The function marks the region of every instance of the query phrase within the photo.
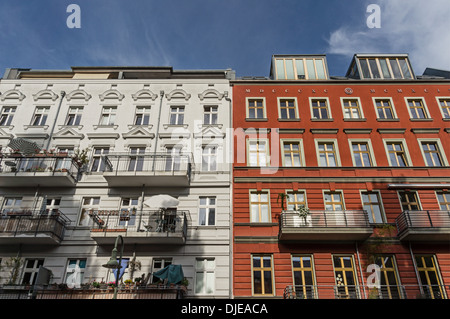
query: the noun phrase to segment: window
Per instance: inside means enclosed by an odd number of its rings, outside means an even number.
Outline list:
[[[399,299],[403,298],[402,292],[401,292],[398,280],[396,264],[393,256],[388,255],[386,256],[375,256],[374,263],[380,267],[380,287],[378,292],[381,298],[386,299]]]
[[[66,270],[65,280],[64,282],[70,287],[74,285],[78,288],[81,283],[83,282],[84,278],[84,274],[86,266],[86,259],[69,259],[68,262]]]
[[[319,166],[324,167],[331,167],[338,166],[336,149],[335,147],[335,143],[333,142],[317,142],[318,154],[318,158]]]
[[[166,149],[166,153],[165,170],[166,172],[175,171],[179,171],[181,168],[181,156],[182,148],[179,146],[167,146]]]
[[[388,155],[389,160],[391,166],[400,167],[404,167],[409,166],[404,145],[403,142],[399,141],[387,141],[386,144]]]
[[[267,141],[265,140],[249,140],[248,143],[248,165],[251,166],[267,166],[268,164],[268,148]]]
[[[288,191],[287,194],[287,210],[296,210],[301,206],[306,206],[306,196],[304,191]]]
[[[36,281],[38,272],[41,265],[42,267],[44,263],[44,259],[26,259],[24,263],[24,268],[22,277],[21,284],[26,285],[34,285]]]
[[[100,125],[111,126],[115,124],[116,115],[117,109],[117,107],[113,106],[104,106],[102,110],[101,118],[100,121]]]
[[[251,213],[250,220],[252,222],[270,222],[271,220],[270,212],[269,193],[266,191],[250,191],[250,215]]]
[[[293,57],[291,58],[275,58],[275,69],[276,79],[280,80],[285,79],[292,80],[303,79],[313,80],[316,79],[328,79],[328,72],[325,65],[325,59],[321,57],[320,58],[308,57]]]
[[[198,224],[203,226],[206,225],[215,225],[216,203],[216,197],[200,197],[199,202],[199,219]]]
[[[209,106],[204,106],[204,119],[203,124],[208,125],[213,125],[217,124],[218,114],[218,106],[216,105],[207,105]]]
[[[424,105],[424,101],[421,99],[406,99],[410,114],[412,119],[426,119],[429,117],[426,109]]]
[[[264,99],[247,98],[247,119],[265,119],[266,117],[266,113]]]
[[[312,114],[312,118],[315,119],[323,119],[321,120],[327,119],[331,119],[330,110],[329,112],[328,104],[328,100],[326,99],[311,99],[310,103],[311,103]]]
[[[359,100],[357,99],[341,99],[343,110],[344,115],[344,119],[359,119],[363,118]]]
[[[109,147],[95,147],[93,151],[93,157],[92,161],[91,172],[103,172],[105,169],[105,162],[104,155],[110,154],[109,153]]]
[[[171,106],[170,111],[170,125],[183,125],[184,121],[184,115],[185,107],[183,106]]]
[[[294,99],[288,99],[282,98],[284,99],[279,99],[279,113],[280,119],[285,119],[283,120],[292,119],[296,119],[298,118],[297,113],[296,100]]]
[[[215,146],[205,146],[203,147],[202,148],[202,171],[216,171],[217,169],[217,147]]]
[[[34,126],[41,126],[45,125],[48,115],[50,108],[48,107],[36,107],[34,115],[32,121],[31,125]]]
[[[70,106],[68,113],[65,125],[72,126],[76,126],[80,125],[83,109],[83,107],[81,106],[72,106],[71,108]]]
[[[13,119],[16,109],[16,107],[4,106],[6,107],[3,107],[1,112],[0,115],[0,126],[9,126],[11,123]]]
[[[420,205],[418,197],[417,192],[413,191],[399,191],[398,193],[399,195],[402,208],[403,211],[418,210],[420,210]]]
[[[361,194],[363,209],[368,213],[369,223],[384,223],[385,220],[382,205],[380,196],[378,192],[364,191],[366,192],[361,192]]]
[[[444,166],[443,158],[439,147],[437,142],[431,141],[422,141],[421,144],[422,150],[425,160],[427,166],[433,166],[435,167]]]
[[[282,141],[282,150],[283,162],[283,166],[290,167],[298,167],[302,166],[303,159],[302,158],[302,153],[301,142],[299,141]]]
[[[441,192],[437,192],[437,196],[440,207],[440,210],[446,211],[450,211],[450,194],[449,192],[439,191]]]
[[[160,281],[160,278],[153,276],[153,272],[154,273],[172,264],[172,258],[153,258],[152,264],[151,283],[156,283]]]
[[[272,257],[270,256],[252,255],[252,286],[254,295],[273,295],[273,278]]]
[[[358,59],[361,67],[363,78],[368,79],[412,79],[412,72],[407,59],[402,57],[378,58],[374,57],[364,58],[359,57]]]
[[[195,294],[213,294],[215,290],[215,258],[197,258],[196,261],[195,272],[196,270],[195,279]]]
[[[90,223],[90,218],[88,214],[92,211],[94,212],[98,211],[100,202],[100,197],[84,197],[82,200],[82,204],[79,223],[79,226],[88,226]]]
[[[151,106],[138,106],[137,105],[136,110],[134,125],[149,125],[150,117]]]
[[[292,266],[294,283],[294,287],[296,294],[297,298],[304,299],[316,299],[315,284],[314,272],[313,263],[313,256],[292,256]]]
[[[22,199],[22,197],[5,197],[3,205],[3,213],[13,212],[21,209]]]
[[[434,255],[414,255],[415,259],[418,273],[420,278],[420,284],[426,297],[433,299],[442,299],[446,298],[444,287],[441,280],[435,257]]]
[[[139,200],[137,197],[125,197],[121,199],[120,211],[119,222],[119,226],[123,226],[127,227],[136,225],[136,211],[138,206]]]
[[[61,198],[60,197],[57,197],[53,198],[46,198],[45,201],[45,209],[46,213],[50,214],[54,213],[58,213],[59,211],[61,200]]]
[[[354,263],[353,256],[333,256],[333,260],[334,272],[336,288],[335,292],[338,299],[356,299],[358,296],[357,284],[356,279],[354,268]]]
[[[325,192],[324,193],[324,198],[325,210],[329,210],[340,211],[344,210],[344,206],[343,201],[342,194],[341,192],[327,191]]]
[[[144,161],[145,147],[130,147],[129,151],[130,151],[128,167],[128,171],[143,171]]]
[[[450,119],[450,98],[438,98],[438,103],[439,105],[444,119]]]
[[[391,99],[375,99],[375,106],[378,118],[379,119],[394,119],[397,117],[396,116]]]
[[[359,167],[369,167],[373,166],[371,153],[370,150],[368,142],[351,142],[351,146],[353,155],[353,162],[354,166]]]
[[[72,157],[74,154],[74,147],[58,147],[58,152],[63,153],[67,153],[67,157],[59,158],[56,159],[54,172],[55,171],[62,171],[60,172],[66,171],[70,171],[72,167]]]

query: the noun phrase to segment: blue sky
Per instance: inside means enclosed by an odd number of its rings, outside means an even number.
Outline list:
[[[101,0],[30,0],[26,1],[0,0],[0,75],[7,68],[68,69],[72,66],[171,66],[175,69],[235,69],[238,76],[268,76],[271,54],[326,54],[331,75],[345,75],[353,53],[409,53],[416,74],[422,74],[426,66],[450,70],[450,0],[444,0],[275,0]],[[65,23],[70,14],[66,10],[71,3],[79,5],[81,12],[81,28],[69,29]],[[381,28],[368,28],[366,21],[369,15],[366,11],[369,4],[380,5]]]

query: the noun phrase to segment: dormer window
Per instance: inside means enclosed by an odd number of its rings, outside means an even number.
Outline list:
[[[317,80],[328,79],[328,72],[326,66],[325,58],[323,56],[317,57],[312,56],[308,57],[290,56],[292,57],[274,57],[274,67],[273,74],[275,75],[275,79],[280,80]]]
[[[347,77],[365,79],[413,79],[413,73],[407,56],[375,56],[357,55],[354,60],[347,74]]]

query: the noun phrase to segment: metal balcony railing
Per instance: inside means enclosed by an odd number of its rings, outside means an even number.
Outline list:
[[[439,229],[447,228],[450,232],[450,211],[414,211],[410,210],[408,211],[404,211],[397,217],[396,222],[399,234],[403,232],[408,229],[420,228]]]
[[[185,237],[187,233],[187,218],[189,215],[189,211],[177,210],[168,210],[164,211],[156,210],[89,210],[88,215],[92,218],[93,222],[92,231],[105,230],[118,230],[126,232],[144,232],[163,233],[167,232],[174,233],[180,233]]]
[[[295,211],[282,211],[280,218],[280,228],[287,227],[299,228],[306,227],[346,227],[344,228],[353,227],[358,227],[360,228],[371,227],[368,217],[367,212],[363,210],[311,210],[308,216],[304,217],[300,217]]]
[[[26,173],[30,173],[34,175],[38,175],[44,173],[50,173],[50,175],[54,175],[62,173],[66,173],[76,180],[79,167],[73,158],[68,156],[58,156],[30,156],[8,157],[0,157],[0,173],[13,173],[17,174]]]
[[[382,285],[375,287],[364,285],[288,285],[284,290],[283,299],[446,299],[450,290],[450,286],[440,285]]]
[[[46,233],[55,238],[59,241],[63,240],[65,229],[68,224],[70,224],[70,220],[61,212],[59,210],[45,211],[15,210],[8,209],[2,211],[0,217],[0,239],[5,236],[10,237],[15,237],[23,235],[35,236]]]
[[[102,157],[105,161],[104,170],[106,172],[133,172],[137,174],[141,174],[146,172],[151,173],[162,173],[164,176],[170,173],[174,174],[186,172],[189,176],[191,172],[192,159],[191,155],[187,154],[174,155],[172,154],[109,154]]]

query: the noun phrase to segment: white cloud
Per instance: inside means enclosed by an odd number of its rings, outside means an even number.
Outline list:
[[[408,53],[416,74],[422,74],[426,67],[450,70],[450,2],[446,0],[434,0],[430,1],[416,0],[403,1],[399,0],[375,0],[367,2],[366,6],[372,3],[381,6],[381,28],[367,28],[366,20],[370,13],[361,12],[362,23],[358,26],[344,25],[331,33],[328,39],[328,53],[352,56],[355,53]]]

